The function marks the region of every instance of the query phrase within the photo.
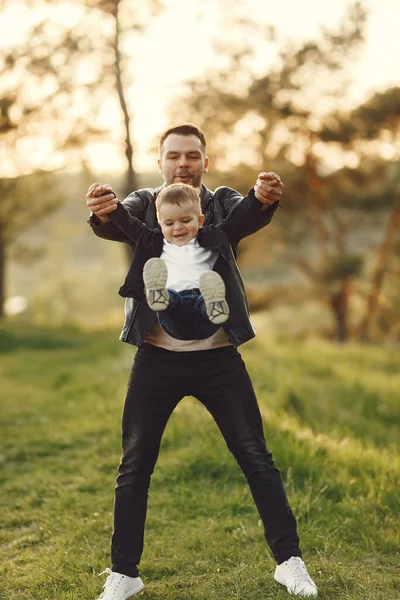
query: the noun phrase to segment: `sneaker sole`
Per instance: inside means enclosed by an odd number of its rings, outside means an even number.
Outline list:
[[[139,593],[144,589],[144,585],[142,581],[141,583],[132,590],[131,590],[125,595],[125,599],[123,600],[127,600],[135,595]]]
[[[159,312],[167,309],[169,305],[169,294],[165,287],[167,282],[168,274],[167,268],[164,262],[159,258],[152,258],[145,263],[143,271],[143,277],[146,293],[147,303],[151,310]]]
[[[286,587],[287,590],[289,595],[295,595],[301,597],[318,597],[318,592],[316,588],[315,593],[313,592],[307,593],[303,593],[303,590],[298,591],[294,591],[289,588],[287,583],[283,578],[281,579],[275,575],[274,576],[274,580],[278,583]]]
[[[214,324],[221,324],[227,321],[229,314],[229,307],[225,297],[226,292],[224,282],[219,274],[213,271],[209,271],[201,274],[199,281],[199,288],[205,302],[205,307],[209,320]]]
[[[144,585],[141,579],[139,578],[140,583],[139,583],[132,589],[127,592],[124,596],[122,600],[127,600],[135,595],[139,593],[144,589]],[[107,592],[105,591],[104,591],[97,600],[101,600]]]

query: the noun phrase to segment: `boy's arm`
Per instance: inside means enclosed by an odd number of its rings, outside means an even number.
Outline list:
[[[280,203],[277,201],[266,209],[264,205],[255,196],[254,188],[252,188],[244,198],[232,210],[227,217],[218,227],[222,229],[227,235],[231,243],[235,244],[245,237],[254,233],[265,226],[271,221],[274,214]]]
[[[130,240],[119,227],[115,225],[110,217],[111,213],[106,216],[109,222],[101,222],[93,212],[87,222],[98,237],[109,240],[130,243]],[[143,189],[131,193],[128,197],[124,199],[122,203],[127,209],[130,215],[143,221],[143,215],[147,208],[151,199],[153,191],[152,189]],[[90,203],[93,199],[94,201],[103,200],[100,198],[95,200],[90,193],[91,188],[89,188],[89,192],[86,197],[88,207],[91,208]],[[110,194],[115,195],[110,188]],[[92,187],[97,184],[92,184]]]
[[[254,188],[255,196],[264,206],[262,210],[269,211],[277,201],[281,207],[281,199],[284,187],[279,175],[273,172],[266,172],[264,171],[258,174]],[[226,218],[236,205],[242,201],[243,197],[239,192],[225,186],[215,189],[214,196],[222,210],[223,218]],[[270,214],[276,212],[274,208]]]
[[[149,227],[137,218],[130,215],[126,207],[122,203],[118,202],[117,207],[113,212],[109,213],[110,222],[122,232],[128,241],[135,243],[137,242],[140,236],[151,231]]]

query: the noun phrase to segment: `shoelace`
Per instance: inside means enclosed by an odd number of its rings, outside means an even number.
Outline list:
[[[109,575],[103,587],[104,589],[98,600],[100,600],[105,597],[105,594],[109,592],[115,592],[120,584],[124,576],[116,573],[113,573],[110,568],[106,568],[103,572],[99,573],[99,577],[100,576],[106,573]],[[114,583],[114,587],[112,587],[113,585]]]
[[[305,566],[304,562],[300,560],[293,561],[289,560],[287,563],[287,565],[294,578],[296,583],[300,582],[305,580],[311,584],[313,583],[309,575]]]
[[[98,576],[100,576],[106,573],[108,574],[108,575],[112,573],[111,569],[110,568],[106,568],[105,570],[98,574]]]

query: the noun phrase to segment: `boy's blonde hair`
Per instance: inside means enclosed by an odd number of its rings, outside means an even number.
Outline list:
[[[197,215],[202,215],[200,195],[194,187],[184,183],[173,183],[163,188],[156,198],[156,205],[157,217],[159,213],[160,207],[167,204],[180,206],[184,204],[192,204]]]

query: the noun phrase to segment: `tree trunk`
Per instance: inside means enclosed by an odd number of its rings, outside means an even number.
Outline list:
[[[358,332],[360,339],[364,340],[368,338],[370,326],[373,318],[377,310],[379,297],[382,288],[388,262],[396,233],[397,233],[400,225],[400,195],[396,200],[386,228],[384,238],[377,251],[377,258],[375,268],[372,276],[371,287],[367,300],[365,313],[358,327]]]
[[[340,289],[330,295],[330,306],[334,314],[336,326],[336,340],[342,343],[347,341],[349,336],[348,323],[348,310],[350,294],[351,292],[349,280],[345,280],[340,283]]]
[[[133,165],[133,155],[134,155],[130,129],[131,123],[131,118],[128,109],[125,96],[125,92],[123,84],[121,62],[121,55],[119,43],[120,41],[119,14],[119,2],[116,2],[114,13],[115,23],[115,37],[114,42],[115,64],[116,86],[120,104],[124,119],[125,135],[125,154],[127,162],[127,166],[125,175],[124,194],[124,198],[137,188],[137,177]],[[126,250],[129,263],[132,258],[132,253],[130,245],[126,244]]]
[[[4,315],[5,293],[5,248],[3,232],[0,225],[0,320]]]

